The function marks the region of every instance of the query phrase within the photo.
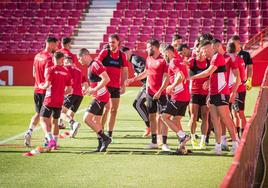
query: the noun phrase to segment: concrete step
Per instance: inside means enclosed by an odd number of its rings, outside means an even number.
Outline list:
[[[113,13],[85,13],[85,18],[89,17],[90,18],[95,17],[93,18],[100,17],[109,17],[113,16]]]
[[[89,13],[101,13],[99,12],[108,13],[113,13],[114,9],[115,8],[109,8],[111,9],[107,8],[106,9],[98,8],[90,8],[89,11]]]
[[[75,49],[88,48],[95,49],[99,46],[88,44],[81,44],[77,45],[72,45],[72,48]]]
[[[87,45],[85,44],[94,45],[99,45],[99,41],[94,41],[90,39],[86,39],[88,40],[75,40],[73,44],[74,45]]]
[[[94,20],[92,19],[88,20],[84,20],[80,22],[82,26],[82,24],[84,24],[88,25],[89,24],[93,24],[91,25],[95,24],[97,25],[104,24],[105,25],[106,23],[106,25],[110,23],[110,19],[95,20],[94,18]]]
[[[97,37],[104,36],[102,35],[106,33],[102,32],[93,32],[89,33],[85,32],[85,33],[78,32],[77,36],[82,37],[91,37],[92,36]]]
[[[97,21],[104,22],[105,21],[109,23],[110,21],[111,16],[107,17],[109,16],[101,17],[92,17],[89,16],[85,17],[84,21],[90,21],[94,20],[96,22]]]
[[[99,36],[93,35],[89,35],[85,36],[76,36],[74,37],[75,41],[80,41],[89,40],[90,39],[92,41],[101,41],[103,39],[103,35],[97,35]]]
[[[108,28],[107,27],[107,25],[106,24],[102,24],[96,25],[98,24],[82,24],[80,27],[80,29],[90,29],[88,28],[100,29],[100,30]]]
[[[106,28],[79,28],[75,30],[79,30],[79,32],[86,33],[84,32],[92,33],[105,32],[106,30]]]

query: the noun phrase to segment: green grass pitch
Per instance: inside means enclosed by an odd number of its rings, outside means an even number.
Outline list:
[[[194,153],[187,156],[170,155],[159,150],[148,150],[144,149],[151,139],[142,137],[145,126],[132,106],[132,101],[136,96],[139,88],[128,88],[126,94],[122,96],[114,133],[114,143],[112,143],[106,153],[92,153],[84,154],[81,152],[94,150],[97,144],[96,135],[83,122],[76,139],[65,138],[59,140],[60,148],[59,150],[32,157],[24,157],[21,155],[31,149],[23,147],[23,141],[22,137],[12,140],[0,145],[0,187],[114,187],[192,187],[218,187],[231,163],[233,158],[227,153],[221,156],[215,156],[211,151],[214,144],[214,139],[213,134],[208,150],[203,151],[197,150],[193,150]],[[0,142],[2,143],[7,139],[23,132],[28,128],[29,121],[34,112],[33,93],[32,87],[0,87]],[[254,88],[247,93],[246,114],[249,119],[253,111],[259,88]],[[43,133],[40,129],[33,133],[32,141],[35,146],[42,145],[43,141]],[[90,97],[85,97],[80,109],[80,113],[75,118],[81,122],[84,111],[90,101]],[[177,142],[174,132],[169,132],[169,137],[168,142],[171,148],[175,151]],[[183,118],[183,127],[189,134],[189,129],[187,125],[189,117],[187,116]],[[196,132],[200,134],[199,125]],[[187,148],[191,149],[189,143]]]

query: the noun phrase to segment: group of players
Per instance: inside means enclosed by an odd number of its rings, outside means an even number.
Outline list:
[[[97,134],[98,144],[96,151],[104,152],[112,141],[112,136],[121,95],[125,92],[126,87],[137,81],[142,81],[142,89],[132,104],[143,120],[146,126],[145,136],[151,136],[151,142],[147,149],[156,149],[161,145],[162,151],[170,151],[167,141],[169,129],[176,133],[178,140],[178,153],[186,153],[186,144],[190,139],[193,147],[203,149],[207,146],[210,131],[214,130],[216,142],[214,152],[221,155],[222,150],[229,150],[226,138],[226,127],[232,139],[232,147],[231,152],[235,153],[238,145],[240,134],[245,126],[246,120],[244,112],[245,104],[246,89],[251,89],[252,67],[252,62],[248,53],[242,50],[238,36],[233,36],[228,42],[225,51],[222,43],[209,34],[199,36],[193,49],[182,43],[182,37],[176,34],[172,37],[172,44],[160,44],[158,40],[150,39],[147,43],[146,51],[148,55],[147,60],[135,54],[127,47],[120,47],[120,39],[117,34],[109,35],[109,42],[95,59],[91,58],[89,50],[82,48],[76,56],[70,52],[71,38],[63,38],[61,42],[62,48],[58,50],[59,42],[56,38],[48,38],[46,42],[46,48],[34,57],[33,74],[35,78],[34,97],[36,112],[32,118],[28,129],[25,135],[25,145],[30,147],[32,132],[40,121],[45,134],[47,150],[56,149],[59,132],[59,124],[62,128],[64,121],[70,123],[70,136],[75,137],[81,124],[73,118],[82,101],[84,95],[92,95],[93,99],[82,119]],[[189,125],[191,134],[187,135],[183,130],[181,120],[189,108],[190,118]],[[197,143],[196,127],[199,117],[201,121],[201,142]],[[132,64],[136,76],[128,79],[128,61]],[[78,62],[82,65],[88,67],[87,78],[83,77],[81,70],[77,66]],[[104,131],[104,125],[108,123],[108,135]]]

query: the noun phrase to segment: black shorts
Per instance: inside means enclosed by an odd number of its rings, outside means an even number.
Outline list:
[[[185,116],[185,114],[187,107],[189,103],[190,102],[177,101],[173,100],[169,100],[167,104],[167,106],[163,111],[163,113],[169,114],[173,116]]]
[[[207,95],[196,94],[192,94],[191,97],[191,99],[190,103],[195,104],[199,104],[197,105],[201,106],[207,105]]]
[[[34,95],[35,109],[36,113],[40,113],[43,103],[45,96],[45,94],[34,93]]]
[[[166,108],[167,102],[167,96],[165,95],[161,95],[159,99],[158,100],[154,100],[152,95],[148,94],[147,94],[146,98],[147,102],[147,106],[149,114],[150,113],[154,113],[159,112],[157,113],[162,113],[165,108]]]
[[[98,116],[102,116],[104,108],[104,107],[107,103],[99,101],[95,99],[94,99],[89,106],[87,110],[87,112],[91,113]]]
[[[229,102],[230,96],[228,95],[222,94],[218,94],[216,95],[211,95],[210,98],[210,104],[212,104],[216,106],[220,106],[227,105],[229,106]]]
[[[120,98],[120,88],[108,87],[107,88],[110,94],[110,98]]]
[[[65,97],[64,102],[64,107],[65,107],[73,111],[74,113],[77,112],[78,109],[83,99],[83,96],[75,95],[71,94],[73,95],[67,95],[69,96]]]
[[[238,92],[235,99],[235,105],[237,105],[239,109],[239,110],[244,111],[245,107],[245,104],[246,92]]]
[[[52,117],[55,119],[59,119],[61,114],[61,108],[48,107],[48,106],[43,105],[40,112],[40,116],[43,117],[50,118],[51,116],[52,113]]]

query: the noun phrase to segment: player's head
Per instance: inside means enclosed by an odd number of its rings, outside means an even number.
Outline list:
[[[155,39],[151,39],[147,41],[147,45],[146,50],[148,55],[151,56],[153,56],[157,51],[159,54],[159,49],[160,45],[159,41]]]
[[[90,57],[90,53],[87,49],[83,48],[81,49],[80,49],[78,54],[77,57],[80,64],[85,65],[89,64],[92,60],[91,55]]]
[[[109,36],[109,46],[111,51],[113,51],[117,50],[120,44],[120,38],[118,34],[113,34]]]
[[[230,39],[229,41],[234,42],[234,43],[236,47],[237,52],[241,50],[241,48],[240,37],[237,35],[233,35]]]
[[[71,48],[71,42],[72,42],[71,38],[67,37],[63,37],[65,38],[62,38],[61,43],[64,48],[69,49]]]
[[[217,53],[224,54],[224,50],[221,42],[219,39],[213,39],[212,42],[213,47],[214,51],[214,53]]]
[[[49,52],[54,53],[56,50],[57,52],[58,46],[58,39],[54,37],[48,37],[46,40],[46,48]]]
[[[168,44],[169,45],[166,45],[163,51],[164,55],[166,56],[168,61],[169,61],[174,58],[174,47],[172,45]]]
[[[64,54],[62,52],[56,51],[58,52],[55,52],[53,56],[54,62],[56,65],[63,65],[64,63]]]
[[[200,53],[202,53],[202,55],[209,59],[211,59],[214,53],[214,51],[212,45],[210,41],[206,41],[202,43],[200,43],[200,48],[199,46],[200,50]]]
[[[177,49],[178,52],[184,57],[190,57],[191,55],[191,51],[189,47],[188,48],[187,44],[181,44]]]
[[[227,52],[229,53],[233,53],[231,54],[236,53],[236,47],[234,42],[229,41],[227,45]]]
[[[198,41],[201,43],[204,43],[206,41],[210,41],[210,43],[213,39],[213,37],[210,33],[207,33],[203,34],[198,37]]]
[[[172,45],[175,49],[176,48],[180,45],[182,44],[182,36],[181,36],[178,34],[174,34],[172,37]]]
[[[73,65],[73,61],[72,57],[68,56],[65,56],[64,59],[64,64],[65,66],[69,65]]]
[[[130,60],[132,53],[130,49],[128,47],[124,46],[123,47],[122,46],[120,50],[125,53],[128,61]]]

